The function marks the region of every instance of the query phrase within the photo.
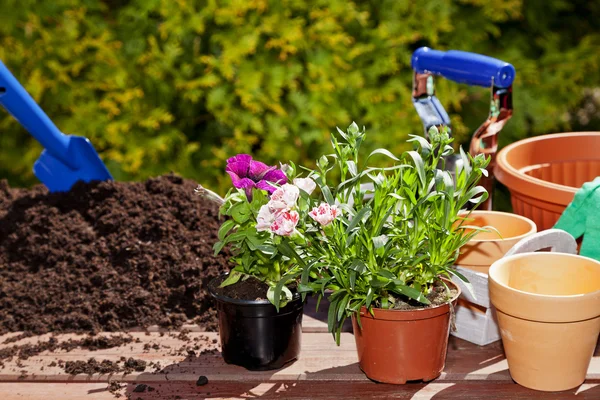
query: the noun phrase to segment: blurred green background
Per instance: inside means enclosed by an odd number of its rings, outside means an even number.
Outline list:
[[[244,151],[269,164],[289,160],[310,165],[328,143],[328,135],[337,125],[345,129],[353,120],[367,127],[369,146],[401,151],[407,134],[421,134],[423,129],[411,102],[410,55],[423,44],[439,50],[456,49],[486,54],[512,63],[518,71],[514,89],[514,115],[501,134],[501,146],[527,136],[570,130],[600,130],[598,107],[600,100],[600,2],[579,0],[418,0],[361,1],[249,0],[215,1],[187,0],[0,0],[0,57],[63,132],[89,137],[117,180],[136,180],[173,171],[223,192],[230,184],[223,170],[226,158]],[[0,177],[6,177],[13,186],[27,186],[37,182],[30,169],[42,148],[6,113],[0,110]],[[469,87],[437,79],[437,93],[452,118],[454,135],[464,144],[488,115],[490,89]]]

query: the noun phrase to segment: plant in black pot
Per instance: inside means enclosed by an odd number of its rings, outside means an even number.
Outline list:
[[[219,241],[213,246],[216,254],[226,245],[232,250],[231,262],[235,267],[225,276],[218,277],[209,284],[209,291],[216,300],[223,357],[226,362],[242,366],[250,370],[262,370],[277,369],[297,358],[300,351],[303,308],[303,297],[297,292],[296,281],[301,271],[293,256],[291,243],[296,240],[300,189],[305,193],[314,189],[315,185],[311,180],[296,179],[294,184],[287,183],[289,178],[282,170],[252,159],[250,155],[240,154],[228,160],[226,171],[231,177],[234,186],[223,199],[203,188],[199,188],[199,192],[221,201],[220,214],[226,216],[218,232]],[[294,172],[288,167],[289,174]]]

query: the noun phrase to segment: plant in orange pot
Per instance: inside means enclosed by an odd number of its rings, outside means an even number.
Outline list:
[[[461,292],[449,279],[453,276],[463,277],[453,269],[459,249],[477,233],[477,228],[467,233],[461,220],[468,215],[460,212],[469,203],[479,204],[487,199],[487,192],[477,184],[488,162],[483,156],[472,158],[461,151],[462,165],[456,172],[456,183],[444,169],[442,157],[453,153],[449,134],[434,128],[429,132],[429,141],[421,137],[413,137],[409,140],[416,148],[397,157],[385,149],[374,150],[363,162],[358,152],[366,134],[354,124],[345,132],[339,131],[340,138],[332,137],[334,153],[320,159],[317,170],[309,170],[308,176],[316,182],[323,197],[322,203],[308,213],[317,224],[304,226],[302,240],[295,249],[303,269],[299,292],[317,293],[320,299],[329,291],[328,327],[339,344],[341,326],[348,317],[352,319],[360,366],[367,376],[376,381],[401,384],[411,380],[432,380],[442,373],[445,362],[452,307]],[[387,156],[393,162],[384,168],[368,166],[371,157],[378,154]],[[360,188],[363,183],[372,183],[372,189],[366,192]]]

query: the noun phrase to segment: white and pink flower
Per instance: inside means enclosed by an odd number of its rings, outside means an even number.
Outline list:
[[[316,187],[316,183],[310,178],[295,178],[293,181],[294,185],[303,190],[309,195],[314,191]]]
[[[291,236],[294,232],[299,220],[299,214],[295,211],[281,211],[275,215],[275,219],[270,227],[271,232],[280,236]]]
[[[296,205],[297,200],[299,196],[299,190],[297,186],[290,184],[285,184],[275,190],[271,196],[270,200],[268,203],[269,208],[271,211],[276,213],[280,211],[289,210],[293,209]]]
[[[339,215],[340,211],[336,205],[331,206],[327,203],[321,203],[318,207],[314,207],[309,213],[310,217],[317,222],[322,226],[326,226],[330,224]]]
[[[260,208],[257,218],[256,230],[260,232],[270,230],[270,228],[275,219],[275,214],[271,212],[267,203]]]

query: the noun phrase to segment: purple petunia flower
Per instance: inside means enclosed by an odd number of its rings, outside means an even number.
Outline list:
[[[281,185],[287,183],[287,178],[284,172],[275,167],[271,167],[261,162],[253,160],[251,156],[246,154],[240,154],[227,160],[226,172],[231,176],[234,187],[244,189],[249,200],[251,200],[252,192],[252,188],[257,188],[272,193],[278,188],[274,184]]]

